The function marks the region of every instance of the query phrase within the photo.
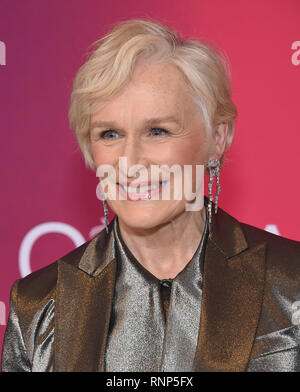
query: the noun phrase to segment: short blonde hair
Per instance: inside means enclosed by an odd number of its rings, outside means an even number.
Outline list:
[[[86,61],[80,68],[74,79],[69,112],[70,127],[75,133],[87,167],[95,169],[92,153],[89,133],[91,117],[100,107],[111,100],[116,93],[131,79],[136,61],[139,60],[164,62],[175,65],[191,88],[192,95],[204,121],[205,128],[209,130],[221,123],[228,124],[228,132],[225,151],[230,147],[234,132],[234,122],[237,112],[231,97],[231,88],[229,78],[229,67],[224,55],[219,50],[197,40],[182,40],[176,31],[156,21],[145,19],[131,19],[119,23],[113,27],[111,31],[91,45],[94,49]]]

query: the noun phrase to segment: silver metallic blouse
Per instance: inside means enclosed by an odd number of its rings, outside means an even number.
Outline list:
[[[115,289],[114,303],[107,342],[105,360],[105,371],[111,371],[152,372],[193,371],[193,363],[197,344],[201,310],[202,282],[205,245],[208,233],[207,219],[202,237],[194,255],[182,271],[173,279],[160,280],[147,270],[137,261],[124,242],[121,236],[117,218],[114,223],[114,228],[117,262],[117,273]]]
[[[300,366],[300,243],[283,238],[238,221],[220,208],[217,215],[212,215],[209,237],[206,226],[196,253],[192,259],[171,283],[167,280],[161,281],[143,268],[132,256],[123,242],[113,220],[110,224],[108,233],[104,230],[88,242],[70,252],[55,262],[15,282],[11,290],[10,303],[10,312],[2,348],[2,371],[63,372],[125,370],[171,370],[255,372],[284,371],[300,372]]]

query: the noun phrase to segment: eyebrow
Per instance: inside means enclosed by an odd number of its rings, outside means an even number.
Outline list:
[[[146,119],[142,122],[143,126],[149,125],[154,123],[173,122],[177,123],[178,125],[182,125],[179,121],[175,116],[171,115],[170,116],[160,117],[155,117],[147,119]],[[116,128],[120,128],[115,121],[103,121],[99,120],[92,123],[89,130],[93,130],[95,128],[109,127]]]

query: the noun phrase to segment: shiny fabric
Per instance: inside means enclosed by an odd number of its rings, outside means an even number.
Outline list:
[[[240,222],[219,208],[213,220],[205,251],[202,292],[202,301],[198,340],[194,361],[194,371],[232,371],[236,372],[251,371],[300,371],[300,342],[298,317],[300,296],[300,244]],[[104,371],[105,350],[108,337],[117,271],[117,266],[114,248],[113,221],[109,224],[108,233],[104,230],[91,240],[49,265],[15,282],[12,288],[10,313],[2,348],[2,371],[55,371],[59,372]]]
[[[53,372],[53,353],[54,331],[54,299],[51,298],[35,313],[33,318],[24,334],[21,330],[17,310],[19,306],[17,294],[18,287],[20,280],[17,280],[12,288],[10,302],[10,311],[3,344],[2,371],[29,372]]]
[[[208,232],[207,222],[195,254],[182,271],[173,279],[169,294],[166,286],[161,287],[161,281],[145,268],[137,261],[124,242],[119,231],[118,220],[116,217],[114,224],[114,231],[116,247],[117,273],[113,306],[105,360],[105,371],[129,371],[140,372],[151,371],[155,372],[168,371],[192,371],[198,336],[201,309],[202,283],[202,274],[205,244]],[[162,304],[163,297],[169,316],[165,322],[164,308]]]

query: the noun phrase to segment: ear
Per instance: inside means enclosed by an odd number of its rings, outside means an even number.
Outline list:
[[[217,159],[215,158],[221,159],[225,151],[226,143],[228,132],[228,124],[226,123],[221,123],[216,125],[213,129],[213,133],[211,143],[211,151],[209,155],[209,160],[212,159]]]

